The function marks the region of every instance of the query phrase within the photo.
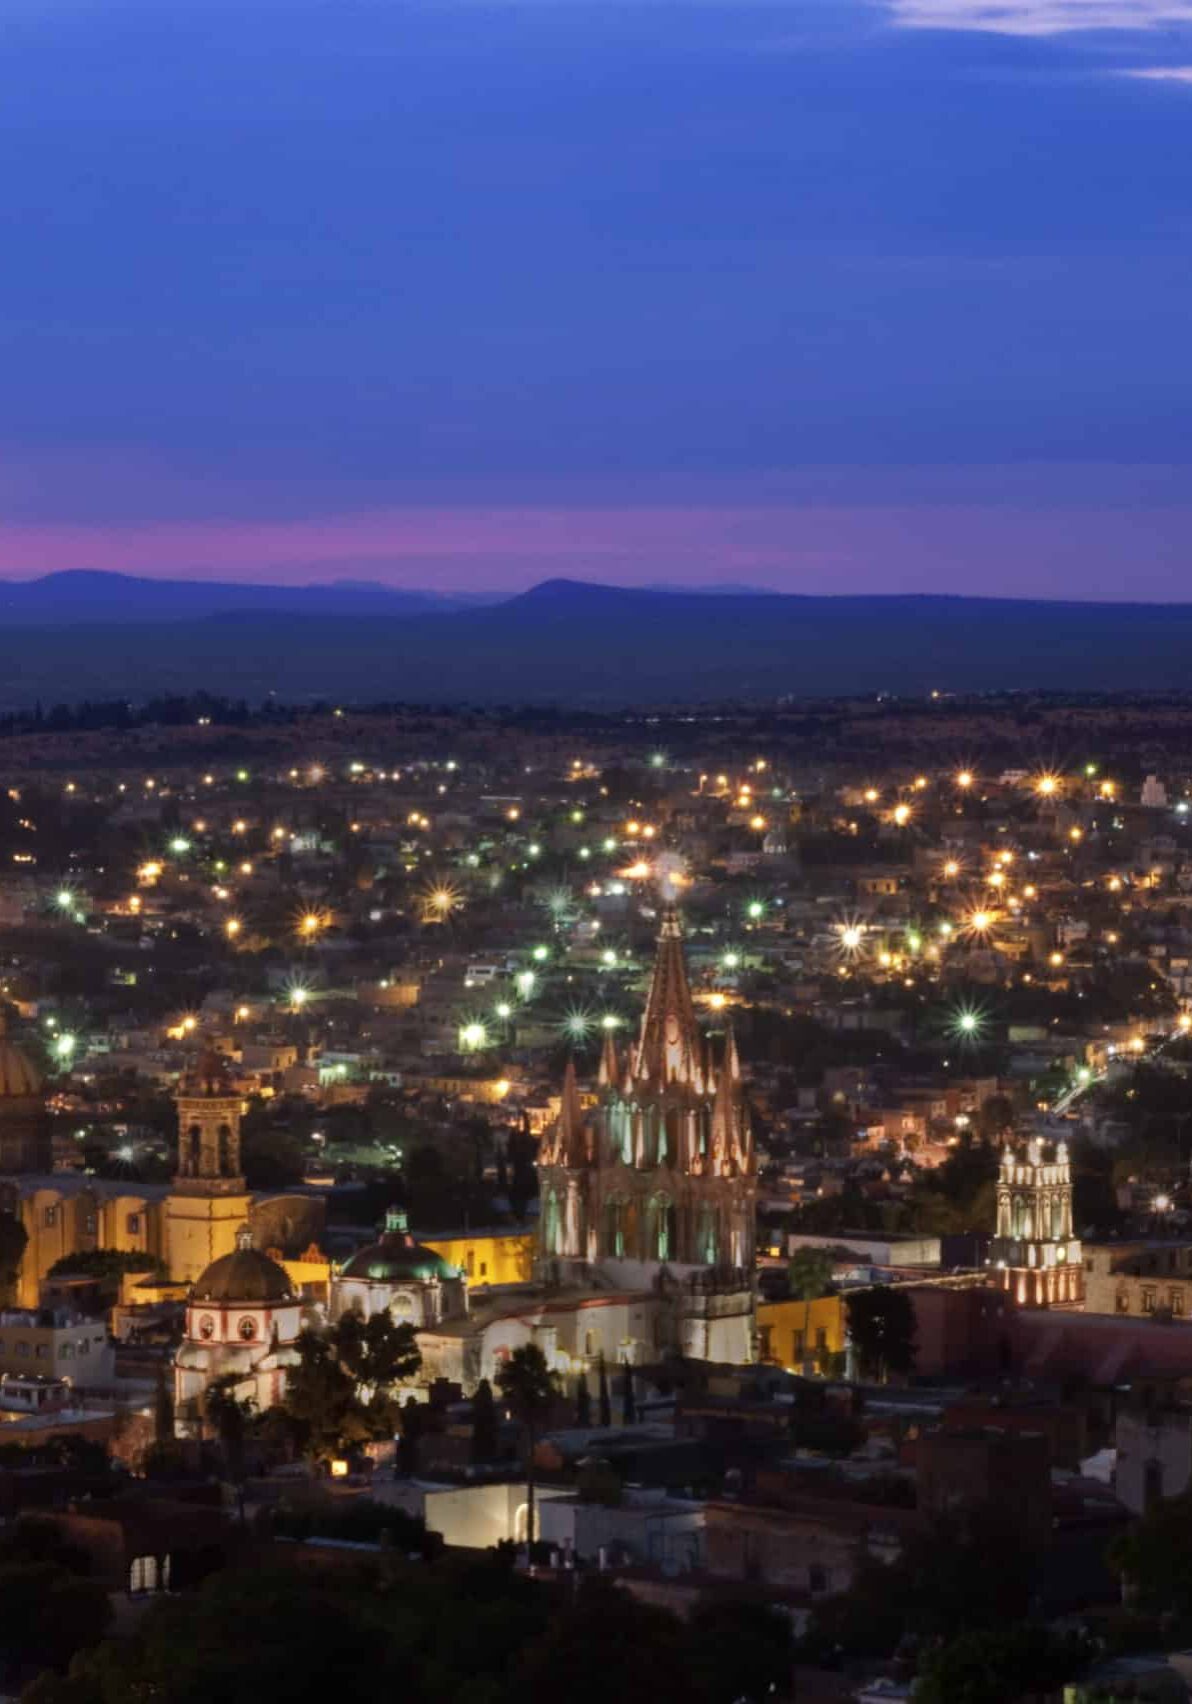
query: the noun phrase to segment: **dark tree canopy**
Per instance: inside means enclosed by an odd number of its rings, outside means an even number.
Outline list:
[[[845,1303],[849,1336],[855,1346],[863,1375],[883,1382],[891,1376],[907,1376],[915,1365],[915,1317],[913,1303],[906,1291],[882,1285],[849,1293]]]

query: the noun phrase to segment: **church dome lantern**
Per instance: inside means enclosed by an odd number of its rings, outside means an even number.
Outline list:
[[[407,1217],[403,1209],[391,1208],[386,1215],[384,1231],[379,1239],[357,1251],[344,1265],[341,1276],[348,1279],[361,1279],[383,1283],[456,1279],[459,1275],[457,1269],[434,1250],[418,1243],[409,1232]]]

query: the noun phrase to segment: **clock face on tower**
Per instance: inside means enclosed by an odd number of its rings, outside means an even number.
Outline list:
[[[239,1320],[237,1329],[241,1340],[250,1341],[257,1335],[257,1325],[255,1319],[250,1316],[244,1316]]]
[[[215,1322],[213,1317],[209,1315],[203,1315],[198,1322],[199,1337],[204,1340],[208,1340],[213,1337],[215,1329]]]

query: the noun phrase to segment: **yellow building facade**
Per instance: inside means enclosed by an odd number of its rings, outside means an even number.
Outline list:
[[[821,1371],[824,1357],[844,1353],[847,1338],[843,1297],[832,1295],[807,1302],[793,1299],[758,1303],[757,1314],[760,1361],[798,1373]]]
[[[12,1298],[16,1307],[36,1308],[40,1302],[42,1283],[56,1262],[68,1256],[105,1249],[145,1255],[145,1270],[166,1259],[164,1189],[154,1192],[74,1174],[9,1179],[0,1184],[0,1208],[20,1220],[28,1237]]]
[[[530,1283],[533,1273],[534,1235],[532,1231],[511,1231],[497,1229],[474,1232],[451,1232],[440,1235],[427,1235],[419,1240],[466,1276],[469,1286]]]

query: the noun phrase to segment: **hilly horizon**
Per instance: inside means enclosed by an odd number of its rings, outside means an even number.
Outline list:
[[[405,593],[371,585],[231,588],[200,582],[138,581],[119,576],[85,575],[79,598],[59,598],[56,619],[44,618],[12,618],[4,600],[14,585],[39,586],[43,610],[62,589],[61,576],[0,587],[0,709],[87,698],[126,697],[132,680],[140,697],[200,689],[247,699],[374,701],[558,704],[577,707],[925,692],[932,690],[1192,691],[1192,604],[1078,603],[913,594],[814,596],[784,593],[630,589],[556,578],[491,606],[452,605],[429,593]],[[119,610],[121,598],[138,599],[144,586],[167,588],[168,618],[148,600]],[[256,601],[263,590],[278,601]]]
[[[104,570],[73,569],[20,580],[0,580],[0,621],[24,625],[65,624],[88,621],[132,622],[191,619],[239,611],[280,611],[296,613],[399,614],[465,607],[482,600],[419,589],[407,589],[355,578],[295,585],[145,577]]]

